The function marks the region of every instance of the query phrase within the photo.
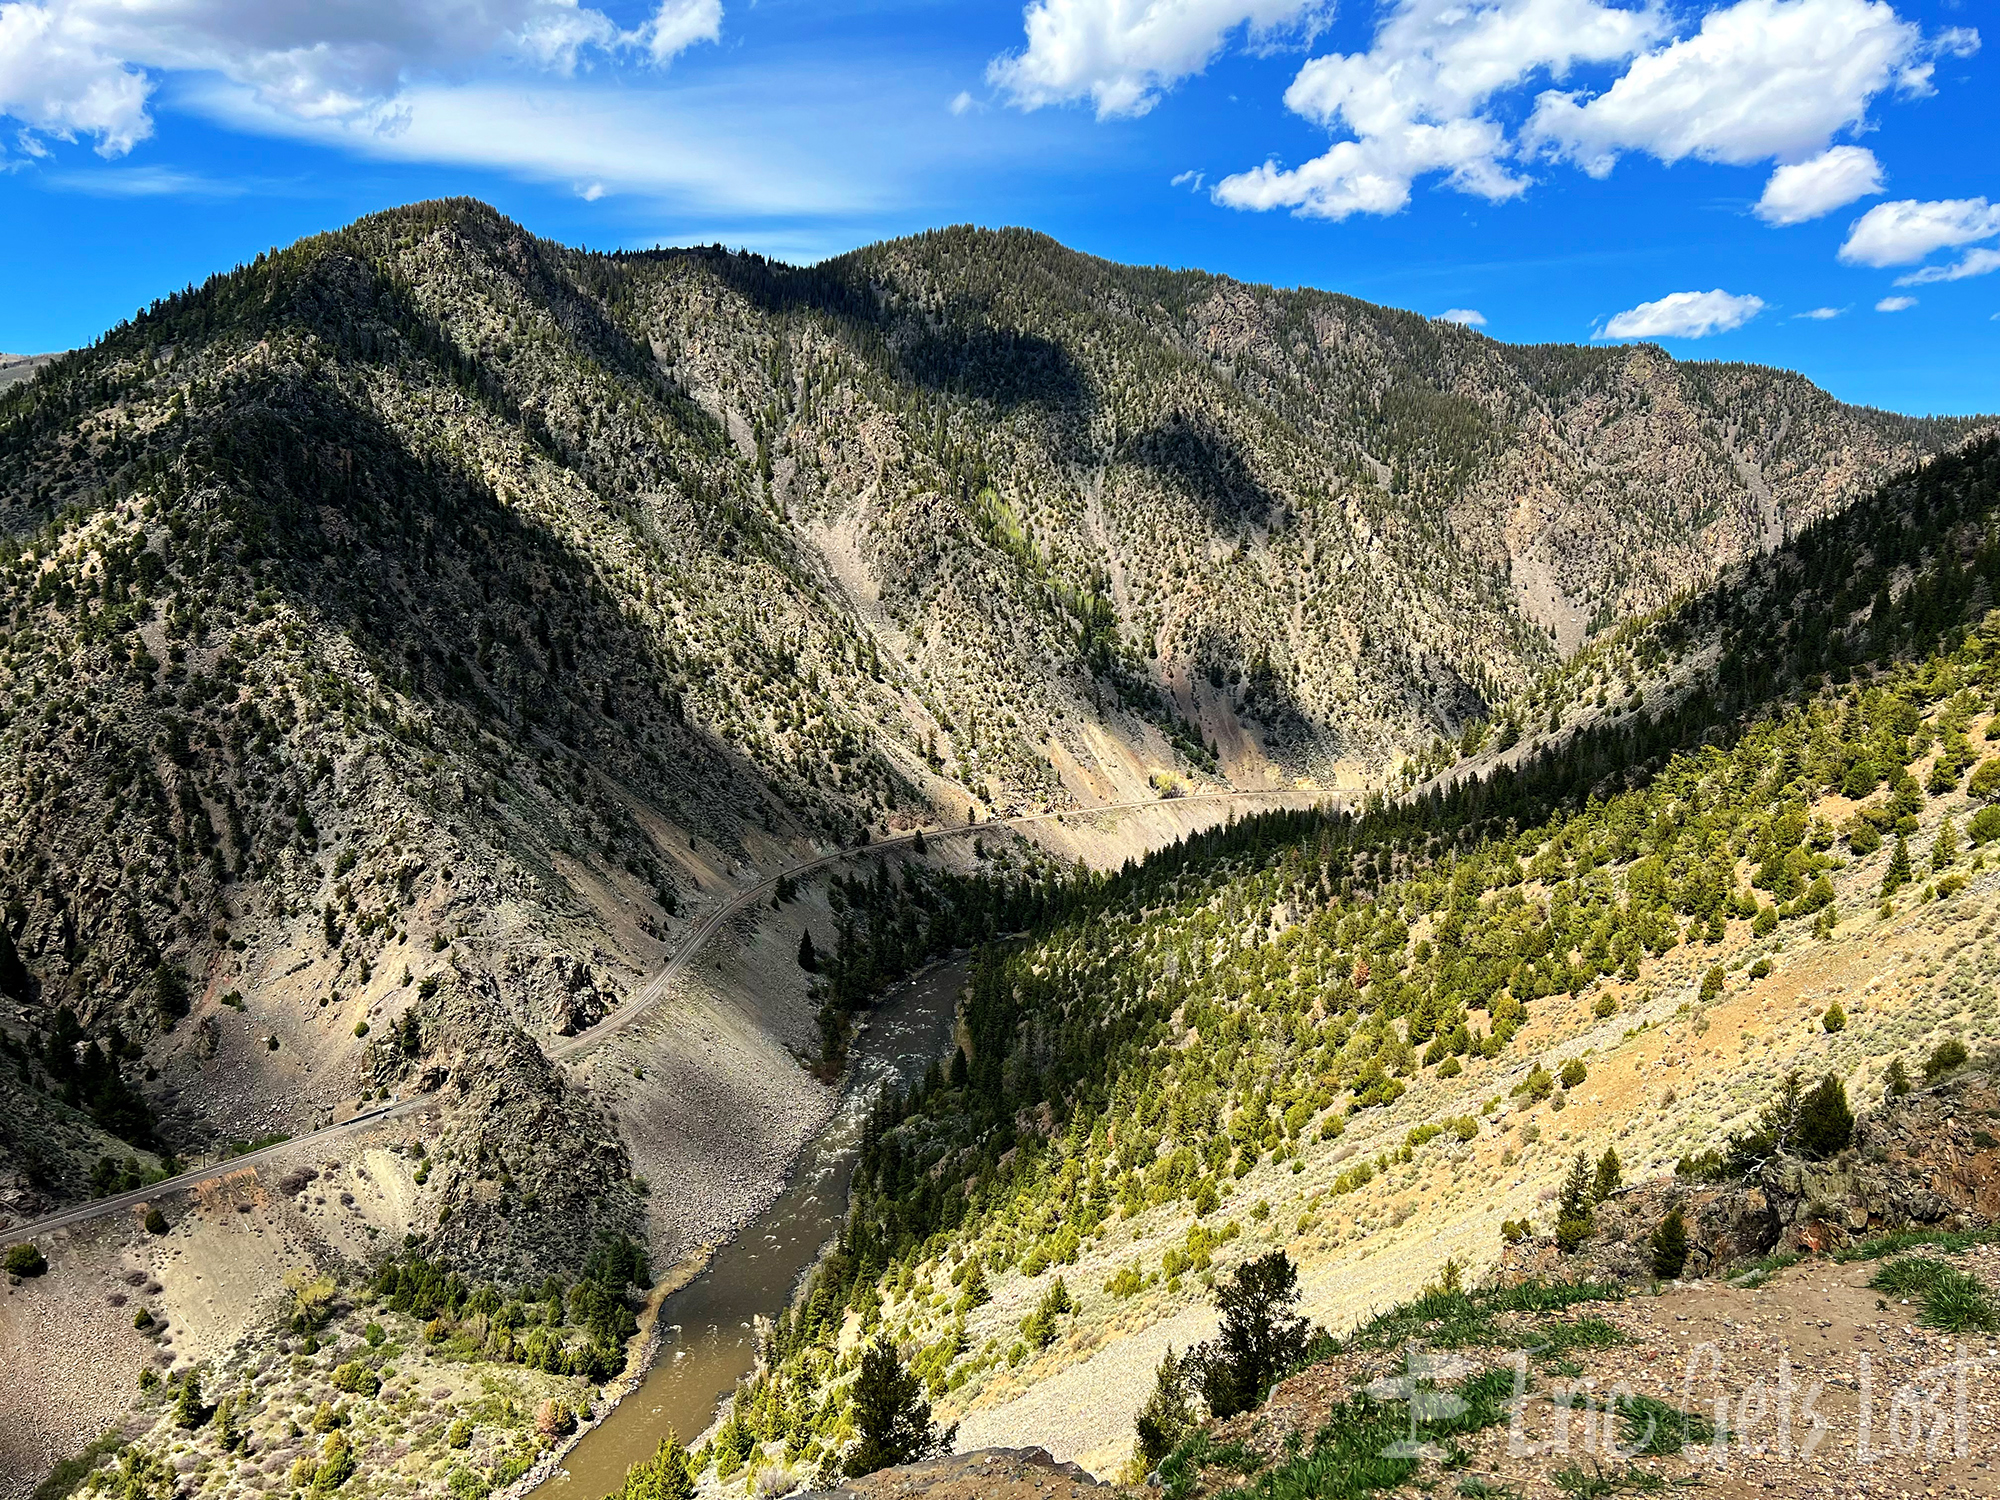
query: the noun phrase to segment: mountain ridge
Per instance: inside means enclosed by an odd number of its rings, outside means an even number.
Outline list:
[[[929,814],[1099,802],[1179,786],[1371,783],[1395,762],[1439,747],[1559,658],[1510,567],[1615,615],[1651,595],[1615,592],[1592,540],[1646,511],[1660,587],[1705,547],[1736,555],[1833,507],[1867,474],[1974,430],[1840,407],[1792,376],[1674,363],[1655,350],[1522,348],[1345,297],[1111,265],[1023,231],[938,230],[801,269],[710,250],[592,256],[536,240],[483,206],[457,199],[374,215],[178,293],[0,396],[0,511],[15,541],[8,576],[12,946],[43,1009],[69,1007],[112,1051],[224,1047],[221,1000],[285,978],[238,956],[246,920],[262,954],[321,953],[304,1005],[330,1014],[288,1042],[324,1066],[305,1097],[322,1113],[413,1064],[333,1027],[409,1027],[411,910],[455,977],[473,940],[510,1026],[572,1028],[617,1002],[701,887],[700,845],[728,863]],[[575,952],[582,965],[537,978],[531,948]],[[1532,471],[1548,481],[1503,510],[1490,497]],[[211,1128],[200,1109],[175,1127],[185,1148]],[[1551,526],[1585,543],[1553,556]]]

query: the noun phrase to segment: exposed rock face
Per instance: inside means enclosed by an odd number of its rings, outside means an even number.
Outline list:
[[[1710,1184],[1672,1178],[1635,1184],[1596,1206],[1594,1235],[1575,1255],[1563,1256],[1550,1241],[1536,1240],[1509,1247],[1499,1270],[1504,1279],[1583,1277],[1616,1281],[1645,1280],[1652,1275],[1651,1235],[1673,1207],[1682,1210],[1690,1249],[1684,1277],[1717,1277],[1769,1253],[1834,1250],[1878,1234],[1914,1228],[1979,1229],[1994,1223],[2000,1207],[2000,1144],[1985,1126],[2000,1114],[2000,1084],[1992,1073],[1970,1070],[1858,1118],[1853,1145],[1834,1160],[1813,1162],[1782,1154],[1765,1162],[1748,1181]]]
[[[1043,1448],[987,1448],[884,1470],[852,1481],[838,1489],[806,1491],[799,1500],[902,1500],[920,1495],[928,1500],[1027,1500],[1057,1492],[1076,1495],[1132,1493],[1119,1487],[1101,1483],[1075,1463],[1058,1462]]]
[[[503,1021],[498,979],[474,973],[450,980],[412,1012],[423,1036],[439,1038],[436,1049],[427,1047],[416,1083],[421,1091],[437,1093],[455,1132],[454,1149],[433,1168],[447,1215],[431,1237],[437,1253],[450,1262],[504,1277],[528,1274],[543,1264],[579,1266],[602,1233],[640,1234],[645,1204],[632,1180],[628,1153],[611,1119],[588,1095],[570,1086],[530,1037]]]
[[[589,1028],[616,1007],[621,989],[604,971],[569,953],[558,950],[533,959],[519,953],[511,956],[507,981],[529,1024],[559,1036],[569,1036]]]

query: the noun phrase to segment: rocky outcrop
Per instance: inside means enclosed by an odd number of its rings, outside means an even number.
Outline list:
[[[1574,1254],[1563,1256],[1551,1239],[1533,1238],[1508,1247],[1500,1267],[1501,1278],[1643,1280],[1652,1276],[1651,1234],[1676,1207],[1686,1222],[1689,1254],[1683,1277],[1716,1277],[1770,1253],[1832,1251],[1874,1235],[1914,1228],[1983,1229],[2000,1218],[2000,1139],[1992,1131],[2000,1112],[2000,1080],[1986,1071],[1967,1071],[1860,1116],[1851,1146],[1829,1161],[1810,1161],[1782,1154],[1765,1161],[1748,1179],[1716,1184],[1668,1177],[1631,1185],[1596,1206],[1593,1236]]]
[[[837,1489],[807,1491],[798,1500],[905,1500],[922,1495],[927,1500],[1023,1500],[1056,1492],[1058,1483],[1071,1495],[1131,1493],[1118,1487],[1100,1483],[1090,1473],[1074,1463],[1058,1462],[1045,1448],[988,1448],[888,1469],[859,1478]]]

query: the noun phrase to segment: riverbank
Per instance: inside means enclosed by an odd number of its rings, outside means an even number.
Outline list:
[[[854,1042],[848,1080],[825,1124],[797,1154],[769,1202],[688,1281],[658,1298],[639,1368],[615,1402],[606,1402],[576,1439],[505,1492],[502,1500],[595,1500],[618,1489],[628,1465],[650,1456],[669,1430],[692,1445],[713,1423],[723,1402],[755,1365],[757,1322],[774,1318],[840,1227],[861,1126],[881,1089],[909,1082],[954,1046],[958,1003],[971,963],[962,953],[935,963],[897,985],[867,1017]]]

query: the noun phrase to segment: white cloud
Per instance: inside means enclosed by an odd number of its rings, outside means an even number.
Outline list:
[[[721,0],[662,0],[659,8],[651,22],[641,30],[647,49],[657,63],[664,64],[698,42],[715,42],[719,40],[723,11]]]
[[[1901,200],[1877,205],[1855,221],[1837,255],[1843,263],[1879,268],[1913,263],[1940,249],[1968,245],[2000,234],[2000,207],[1980,198],[1933,201]]]
[[[1895,285],[1903,286],[1952,281],[1988,274],[2000,269],[2000,250],[1989,248],[1975,248],[1966,252],[1958,261],[1944,265],[1927,266],[1898,278]]]
[[[1719,289],[1703,292],[1687,291],[1670,294],[1655,301],[1642,303],[1609,319],[1593,336],[1599,339],[1648,339],[1666,337],[1699,338],[1741,327],[1763,310],[1765,303],[1755,295],[1733,295]]]
[[[1882,192],[1883,170],[1872,152],[1863,147],[1839,145],[1805,161],[1779,167],[1774,171],[1754,211],[1766,222],[1780,227],[1814,220],[1857,199]]]
[[[1888,296],[1875,303],[1875,310],[1884,313],[1893,313],[1906,310],[1917,305],[1918,299],[1910,296]]]
[[[1661,22],[1656,11],[1623,9],[1589,0],[1397,0],[1366,53],[1318,57],[1305,64],[1284,96],[1289,108],[1331,130],[1352,133],[1319,158],[1287,171],[1274,162],[1224,179],[1215,190],[1218,201],[1241,208],[1289,207],[1303,214],[1338,219],[1357,212],[1392,213],[1404,207],[1415,178],[1439,170],[1460,190],[1497,202],[1518,195],[1528,184],[1506,164],[1514,149],[1502,124],[1484,111],[1493,97],[1543,74],[1560,78],[1579,63],[1622,61],[1657,35]]]
[[[1831,145],[1838,133],[1865,128],[1870,104],[1887,91],[1926,92],[1936,56],[1976,49],[1977,34],[1958,28],[1927,40],[1885,0],[1744,0],[1707,11],[1693,35],[1680,35],[1663,0],[1389,0],[1368,51],[1315,57],[1304,64],[1285,95],[1287,106],[1337,137],[1327,152],[1294,168],[1273,160],[1218,182],[1214,198],[1229,206],[1333,218],[1402,210],[1416,180],[1437,172],[1453,189],[1497,202],[1520,195],[1530,184],[1521,162],[1538,154],[1570,161],[1601,177],[1629,150],[1672,162],[1690,157],[1729,164],[1779,163],[1759,211],[1774,223],[1799,222],[1879,189],[1879,167],[1863,147]],[[1547,88],[1583,66],[1609,64],[1623,70],[1602,93]],[[1030,19],[1061,2],[1065,12],[1122,12],[1121,0],[1038,0]],[[1543,87],[1524,126],[1515,133],[1522,90]]]
[[[1697,33],[1639,57],[1608,91],[1595,95],[1549,92],[1540,98],[1525,134],[1601,177],[1625,150],[1642,150],[1670,164],[1687,157],[1742,166],[1771,158],[1794,161],[1824,148],[1835,132],[1862,124],[1870,100],[1892,86],[1926,88],[1929,70],[1919,28],[1900,19],[1884,0],[1738,0],[1737,4],[1707,13]]]
[[[247,92],[218,86],[181,92],[177,101],[231,129],[314,141],[374,159],[491,168],[569,188],[580,181],[715,215],[768,215],[796,219],[880,210],[905,180],[939,161],[925,141],[899,158],[903,171],[886,181],[861,171],[862,163],[887,158],[918,100],[908,85],[877,78],[871,85],[874,96],[898,101],[871,129],[833,137],[822,126],[831,111],[860,108],[822,69],[805,78],[785,76],[750,90],[725,80],[662,91],[600,90],[559,83],[524,89],[494,82],[411,88],[399,99],[395,121],[387,129],[374,117],[304,120],[269,109]]]
[[[1188,169],[1170,178],[1170,186],[1179,187],[1187,187],[1191,193],[1199,190],[1205,178],[1205,172]]]
[[[1452,308],[1439,315],[1437,320],[1465,327],[1484,327],[1488,321],[1482,313],[1474,309]]]
[[[1245,31],[1253,43],[1273,41],[1290,31],[1311,34],[1322,10],[1322,0],[1033,0],[1024,13],[1027,45],[1023,51],[994,58],[986,76],[1020,108],[1032,109],[1090,98],[1100,119],[1143,115],[1153,108],[1166,88],[1205,69],[1234,33]]]
[[[1792,315],[1797,319],[1802,319],[1818,321],[1828,321],[1842,316],[1846,308],[1819,307]]]
[[[975,100],[969,91],[962,90],[953,97],[948,106],[950,113],[956,116],[962,116],[975,106]]]
[[[335,6],[316,0],[10,0],[0,5],[0,111],[45,136],[93,138],[104,156],[123,155],[153,130],[149,106],[160,73],[214,75],[253,95],[264,109],[300,120],[361,119],[425,80],[456,75],[492,58],[511,58],[539,69],[568,74],[586,51],[641,47],[662,64],[685,47],[719,35],[721,0],[664,0],[653,18],[629,34],[580,0],[350,0]]]

